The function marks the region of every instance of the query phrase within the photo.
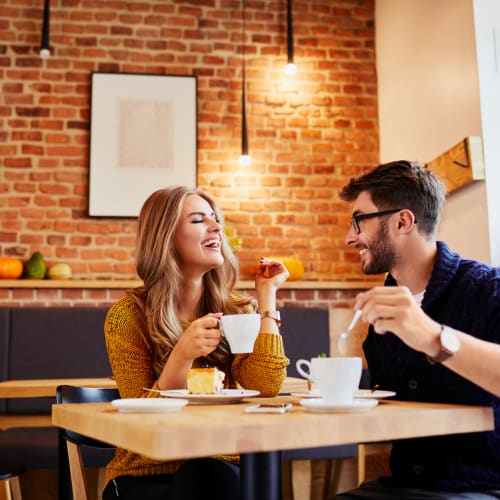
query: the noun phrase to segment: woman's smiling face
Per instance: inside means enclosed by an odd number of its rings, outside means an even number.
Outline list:
[[[203,274],[210,270],[223,264],[224,260],[221,249],[222,228],[213,209],[207,201],[198,195],[188,195],[184,202],[178,226],[175,235],[175,248],[179,258],[179,262],[183,272],[190,274],[195,273]]]

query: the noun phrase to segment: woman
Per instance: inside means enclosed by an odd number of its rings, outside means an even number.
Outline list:
[[[145,286],[133,290],[111,307],[105,322],[105,332],[109,360],[122,398],[155,397],[157,393],[146,392],[144,388],[165,390],[185,388],[190,367],[213,366],[225,372],[225,386],[259,390],[263,396],[277,395],[285,377],[288,360],[285,356],[277,321],[271,317],[276,309],[276,292],[289,275],[282,262],[262,259],[256,277],[256,288],[259,310],[264,313],[253,353],[233,356],[219,328],[219,318],[224,314],[255,312],[254,300],[233,291],[237,276],[237,261],[224,236],[219,209],[211,197],[197,189],[180,186],[155,191],[142,206],[138,221],[137,244],[137,271]],[[175,499],[215,498],[233,500],[239,497],[239,456],[187,461],[161,462],[118,448],[106,471],[107,485],[102,496],[106,500],[114,498],[146,500],[150,498]]]

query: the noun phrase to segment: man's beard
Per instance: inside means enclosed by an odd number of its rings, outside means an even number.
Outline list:
[[[370,259],[362,269],[364,274],[379,274],[389,272],[393,267],[396,261],[396,256],[393,249],[390,244],[388,236],[387,225],[383,220],[378,232],[373,239],[372,243],[367,245]]]

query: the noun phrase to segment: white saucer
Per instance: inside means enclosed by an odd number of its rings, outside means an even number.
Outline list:
[[[375,399],[382,399],[392,397],[396,395],[396,393],[392,391],[377,390],[373,391],[369,389],[358,389],[355,394],[355,398],[366,399],[366,398]],[[306,398],[320,398],[321,396],[318,389],[312,389],[311,391],[298,393],[300,392],[291,393],[292,396]]]
[[[299,403],[309,411],[319,413],[342,413],[361,412],[368,411],[378,405],[378,399],[371,398],[369,399],[354,399],[352,404],[337,405],[325,403],[324,398],[311,398],[309,399],[302,399]]]
[[[121,412],[128,413],[154,413],[175,412],[180,410],[183,406],[187,405],[188,401],[184,399],[145,398],[128,398],[123,399],[117,399],[112,401],[111,404]]]

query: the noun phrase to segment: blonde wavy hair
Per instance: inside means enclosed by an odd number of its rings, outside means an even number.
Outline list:
[[[143,313],[152,339],[156,347],[154,357],[154,369],[158,376],[184,329],[177,316],[177,306],[182,299],[183,276],[179,264],[179,260],[174,244],[174,240],[184,202],[188,196],[197,195],[207,201],[218,219],[223,224],[222,214],[215,200],[207,194],[197,189],[183,186],[173,186],[153,192],[144,203],[138,218],[136,252],[137,272],[145,285],[129,292]],[[207,272],[203,278],[203,291],[198,307],[197,318],[211,312],[222,312],[226,314],[246,312],[255,308],[255,301],[250,297],[238,294],[233,291],[238,275],[238,262],[222,230],[222,254],[225,260],[222,265]],[[227,341],[223,338],[216,350],[204,359],[201,363],[227,370],[231,363],[231,355]]]

